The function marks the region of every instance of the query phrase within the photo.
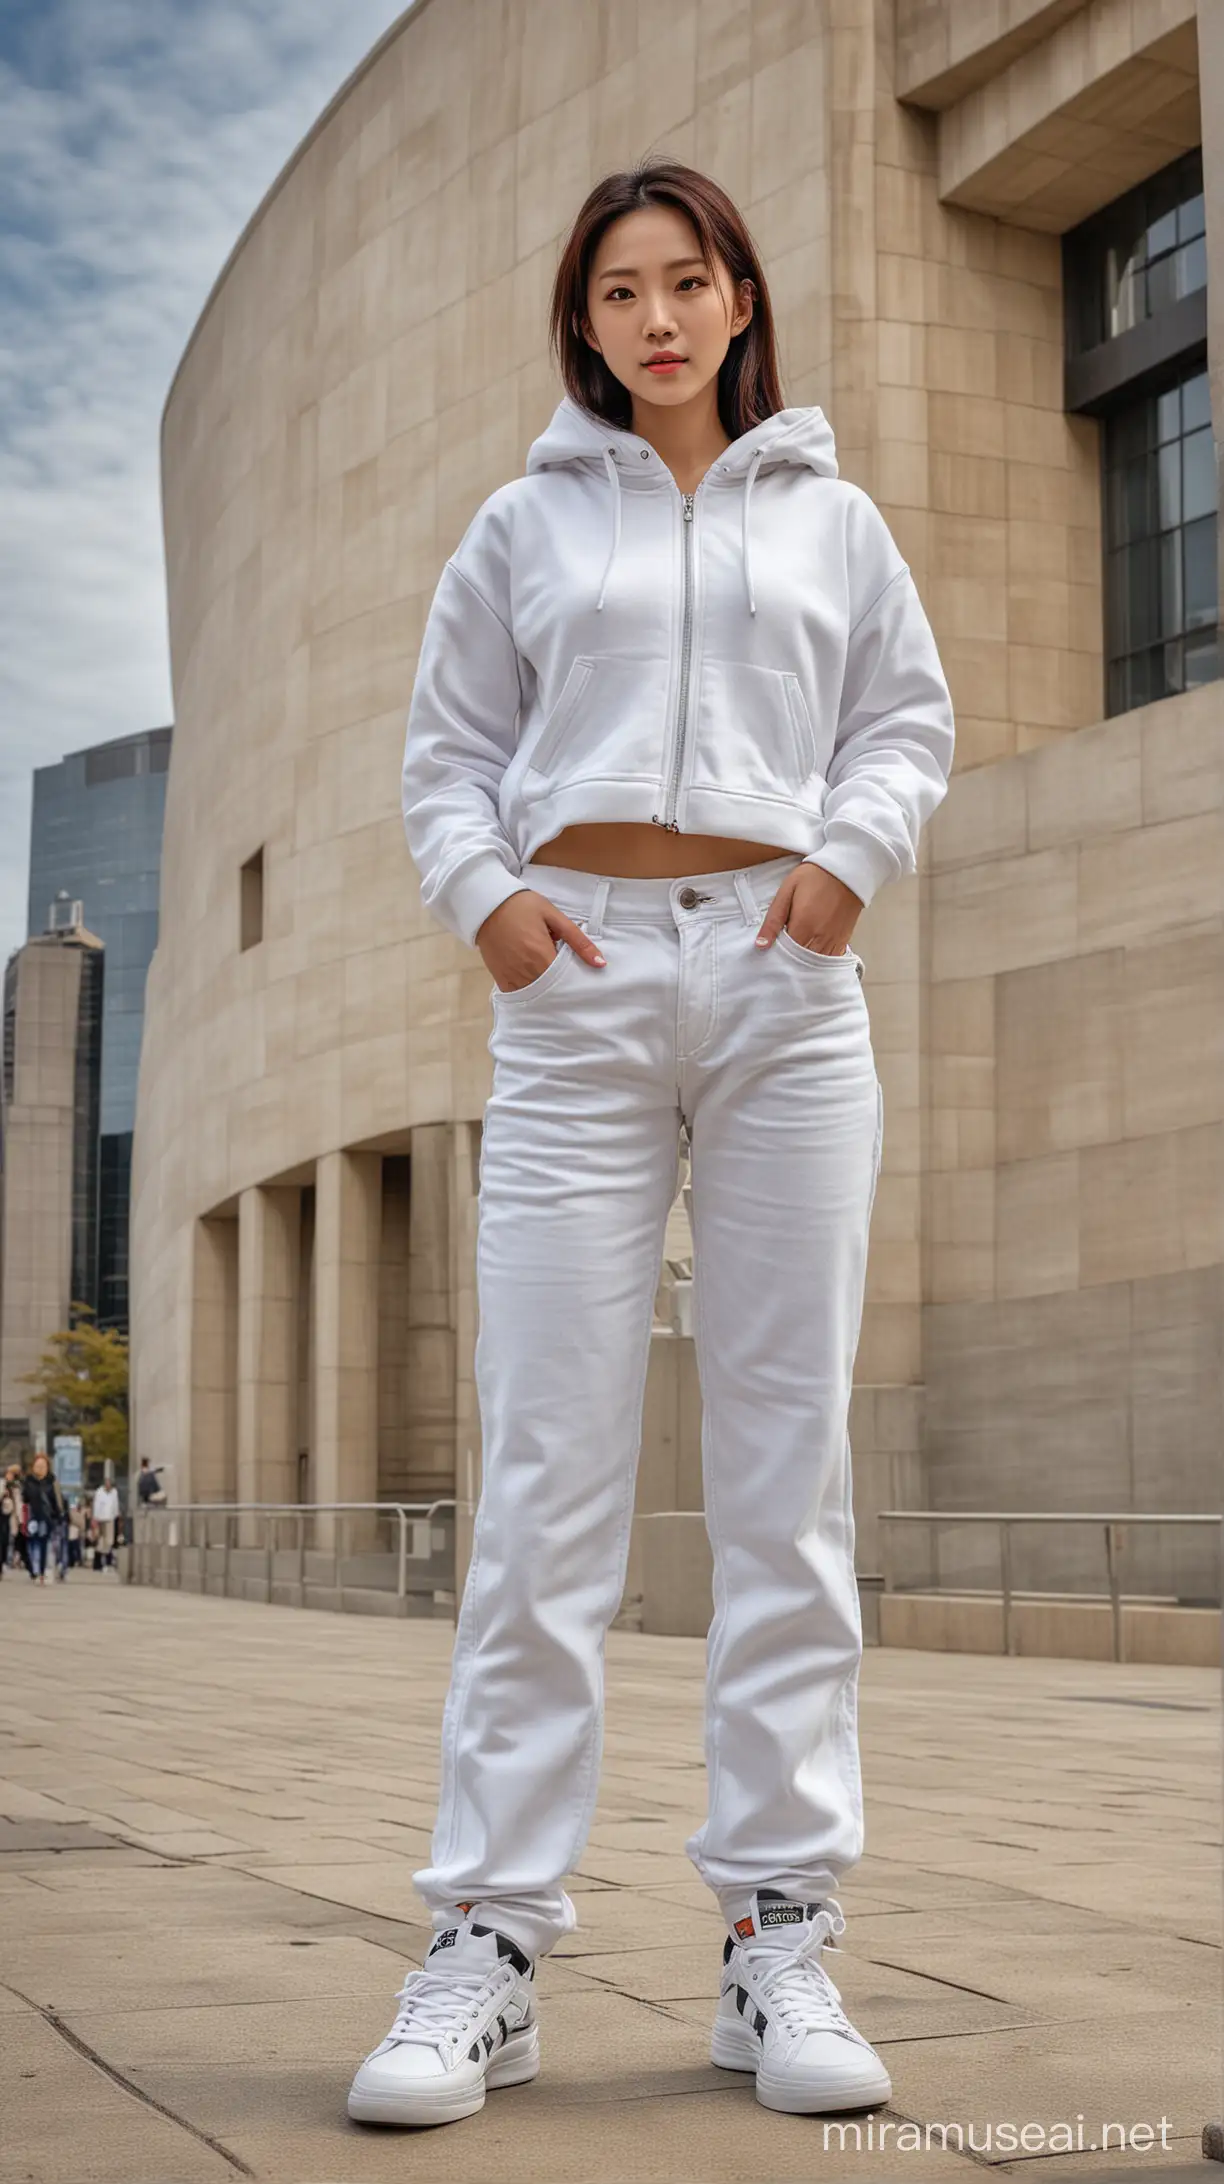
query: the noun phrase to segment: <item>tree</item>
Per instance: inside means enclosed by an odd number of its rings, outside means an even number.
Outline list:
[[[113,1329],[99,1330],[92,1307],[76,1301],[71,1307],[75,1324],[50,1336],[37,1369],[20,1377],[33,1391],[34,1399],[46,1405],[49,1424],[79,1432],[86,1462],[100,1467],[109,1459],[118,1471],[126,1468],[128,1460],[128,1392],[129,1364],[127,1339]]]

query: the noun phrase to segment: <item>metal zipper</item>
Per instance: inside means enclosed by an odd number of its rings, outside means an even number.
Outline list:
[[[682,493],[684,533],[684,575],[681,676],[674,757],[665,806],[665,818],[653,813],[652,821],[668,831],[680,832],[675,815],[686,733],[692,633],[692,547],[695,492]]]

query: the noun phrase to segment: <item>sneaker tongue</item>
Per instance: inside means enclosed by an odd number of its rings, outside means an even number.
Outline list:
[[[470,1919],[465,1919],[460,1925],[438,1932],[424,1959],[431,1970],[446,1970],[448,1963],[462,1964],[464,1970],[492,1971],[496,1969],[500,1960],[498,1937],[492,1929],[480,1927],[474,1931]]]
[[[735,1921],[733,1932],[737,1941],[755,1946],[765,1943],[789,1946],[798,1940],[800,1932],[819,1906],[787,1898],[773,1891],[758,1891],[751,1897],[751,1913]]]

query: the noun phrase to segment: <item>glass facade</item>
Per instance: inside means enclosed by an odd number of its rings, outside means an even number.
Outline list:
[[[1215,681],[1221,673],[1218,593],[1219,507],[1206,352],[1206,263],[1202,155],[1197,149],[1175,160],[1063,238],[1069,403],[1101,419],[1105,709],[1110,716]]]
[[[30,937],[47,930],[60,893],[82,903],[84,926],[105,943],[99,1112],[97,1309],[100,1324],[127,1332],[129,1177],[147,970],[156,944],[165,790],[172,731],[165,727],[71,754],[56,765],[35,770],[28,919]]]
[[[1207,271],[1201,150],[1196,150],[1179,159],[1082,225],[1073,242],[1068,298],[1068,344],[1073,353],[1091,349],[1168,310],[1182,298],[1207,287]]]
[[[1104,421],[1107,594],[1108,711],[1110,715],[1213,680],[1220,674],[1218,619],[1218,525],[1214,451],[1206,367],[1183,373],[1160,393],[1146,395],[1113,411]]]

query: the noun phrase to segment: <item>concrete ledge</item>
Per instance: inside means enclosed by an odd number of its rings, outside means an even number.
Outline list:
[[[937,1651],[1003,1654],[1002,1600],[997,1596],[890,1594],[879,1595],[879,1642],[884,1646]],[[1012,1600],[1012,1651],[1022,1657],[1110,1660],[1113,1656],[1112,1616],[1109,1601],[1030,1596]],[[1122,1658],[1132,1663],[1217,1667],[1221,1659],[1221,1618],[1218,1610],[1124,1601],[1122,1605]]]

